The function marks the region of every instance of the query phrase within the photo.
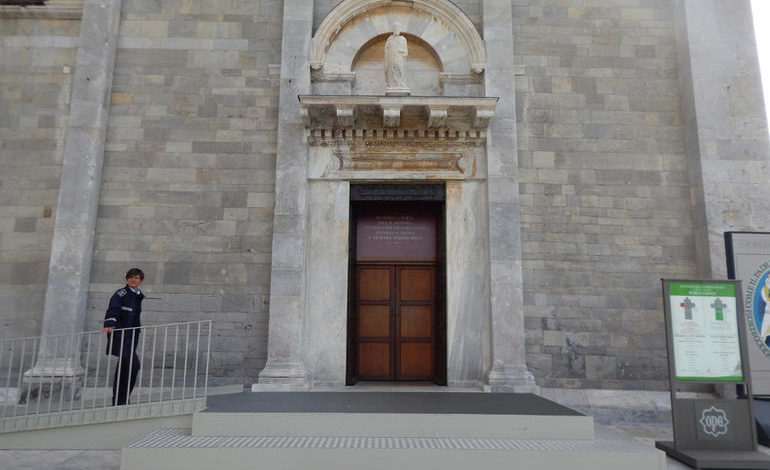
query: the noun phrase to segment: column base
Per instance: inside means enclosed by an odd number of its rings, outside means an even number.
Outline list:
[[[527,370],[525,366],[507,366],[498,361],[494,364],[487,377],[487,383],[484,387],[484,392],[503,393],[530,393],[539,394],[540,388],[536,383],[534,376]]]
[[[25,405],[35,400],[55,396],[66,397],[75,401],[80,400],[85,373],[85,369],[80,365],[78,358],[68,357],[44,357],[39,359],[33,367],[23,373],[22,382],[23,386],[18,396],[18,404]]]
[[[285,362],[269,361],[258,375],[258,382],[252,384],[251,390],[255,392],[262,391],[296,391],[307,390],[309,387],[309,383],[306,370],[303,363],[299,362]]]

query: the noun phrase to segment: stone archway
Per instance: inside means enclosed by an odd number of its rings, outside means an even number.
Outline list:
[[[397,2],[390,0],[344,0],[322,22],[311,41],[309,61],[311,69],[329,74],[350,72],[350,60],[363,45],[376,36],[389,33],[396,22],[401,23],[404,33],[419,37],[437,51],[447,72],[462,73],[482,73],[486,67],[486,48],[480,35],[466,15],[451,2],[440,0],[416,0],[408,2]]]

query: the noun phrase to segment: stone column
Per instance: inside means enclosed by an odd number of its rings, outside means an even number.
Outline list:
[[[79,42],[74,69],[70,107],[64,144],[60,182],[42,323],[41,335],[82,332],[84,328],[86,303],[89,286],[96,220],[102,179],[103,158],[121,8],[121,0],[84,0]],[[77,352],[79,344],[63,344],[63,342],[43,341],[40,346],[39,357],[34,367],[24,374],[28,378],[39,375],[65,377],[80,374],[81,368]]]
[[[770,225],[770,175],[768,131],[762,96],[761,81],[751,11],[750,0],[673,0],[676,30],[680,85],[682,92],[682,112],[694,215],[696,256],[699,276],[706,278],[726,278],[726,268],[723,232],[728,231],[766,231]]]
[[[253,390],[307,388],[307,373],[303,357],[305,310],[306,249],[307,245],[307,145],[297,95],[310,93],[309,49],[312,32],[313,0],[284,0],[283,33],[279,105],[274,224],[273,229],[267,363],[259,374],[258,383],[253,385]]]
[[[491,308],[491,352],[492,366],[488,376],[489,390],[496,391],[533,392],[537,390],[534,377],[526,368],[521,253],[521,243],[518,162],[516,132],[512,12],[511,3],[495,0],[483,0],[482,10],[484,39],[487,46],[487,65],[484,75],[486,96],[501,97],[488,130],[487,150],[488,172],[488,208]]]

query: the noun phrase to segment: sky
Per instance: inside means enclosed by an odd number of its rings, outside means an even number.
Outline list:
[[[752,0],[752,5],[754,17],[755,32],[757,39],[757,45],[761,70],[763,79],[763,86],[765,101],[765,109],[770,108],[770,78],[770,0]]]

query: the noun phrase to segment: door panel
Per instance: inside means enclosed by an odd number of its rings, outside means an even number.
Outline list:
[[[400,317],[400,332],[401,340],[412,338],[425,338],[430,339],[433,334],[433,308],[430,306],[420,306],[402,305]]]
[[[357,371],[360,379],[381,380],[393,380],[395,371],[392,366],[394,361],[393,334],[394,327],[393,308],[393,300],[395,292],[393,280],[393,268],[389,266],[360,266],[356,268],[357,276],[357,288],[358,296],[356,300],[357,322],[358,329],[357,334],[358,351],[357,364]]]
[[[358,296],[358,300],[363,301],[389,301],[391,297],[391,287],[390,283],[391,277],[391,269],[387,267],[383,268],[359,268]]]
[[[363,338],[368,337],[372,337],[389,338],[391,330],[391,318],[389,305],[361,305],[359,308],[359,328],[358,335]]]
[[[361,378],[367,379],[390,379],[392,375],[391,360],[391,349],[389,343],[381,342],[360,342],[358,350],[358,371]]]
[[[397,268],[398,276],[397,290],[398,294],[397,307],[398,334],[395,347],[398,351],[397,363],[399,378],[403,380],[426,380],[435,377],[434,358],[435,324],[434,281],[435,268],[431,266],[410,266]]]
[[[432,300],[433,294],[433,277],[434,267],[409,267],[407,268],[400,268],[399,282],[400,286],[400,301],[428,301]]]
[[[399,378],[402,380],[425,380],[433,377],[434,364],[433,363],[433,346],[431,342],[421,342],[417,343],[401,343],[400,347],[399,372]]]

